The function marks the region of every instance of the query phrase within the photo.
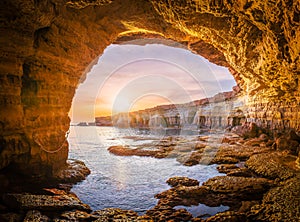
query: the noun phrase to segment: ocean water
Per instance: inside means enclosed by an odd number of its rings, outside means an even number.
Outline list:
[[[111,207],[115,208],[130,209],[142,214],[156,205],[158,200],[154,198],[154,195],[170,188],[166,183],[167,179],[174,176],[184,176],[196,179],[201,183],[214,176],[221,175],[216,169],[216,165],[198,165],[189,167],[182,165],[173,158],[156,159],[151,157],[123,156],[117,156],[112,154],[107,151],[108,147],[114,145],[128,145],[133,146],[138,144],[149,143],[159,135],[143,135],[144,140],[134,140],[135,135],[141,136],[140,132],[126,129],[120,129],[112,127],[80,126],[71,126],[68,139],[70,147],[69,158],[78,159],[84,161],[87,166],[91,170],[91,174],[83,181],[75,185],[72,189],[84,203],[89,204],[93,210],[97,210]],[[198,214],[214,214],[218,211],[225,211],[224,205],[217,209],[200,205],[188,208],[195,217],[196,212],[202,212]]]

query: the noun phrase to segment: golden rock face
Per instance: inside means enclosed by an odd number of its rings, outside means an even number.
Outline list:
[[[300,70],[300,2],[279,0],[275,1],[248,1],[244,0],[234,1],[225,0],[221,1],[156,1],[117,0],[113,1],[89,0],[20,1],[4,0],[0,2],[2,11],[0,42],[1,46],[0,119],[1,142],[0,169],[12,163],[17,166],[26,164],[25,170],[38,174],[48,170],[50,174],[65,164],[68,148],[64,137],[69,125],[68,113],[76,87],[84,78],[96,59],[108,45],[122,38],[132,38],[151,37],[174,40],[185,45],[188,49],[205,57],[215,63],[229,68],[236,80],[248,102],[246,108],[247,118],[269,128],[277,129],[294,128],[299,131],[300,127],[299,117],[300,89],[298,81]]]

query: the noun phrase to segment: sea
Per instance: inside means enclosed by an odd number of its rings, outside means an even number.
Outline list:
[[[117,156],[108,152],[108,147],[116,145],[125,145],[131,147],[148,143],[161,139],[162,135],[149,132],[130,129],[122,129],[114,127],[84,126],[70,126],[70,132],[68,137],[69,147],[69,158],[83,160],[92,173],[85,180],[74,185],[71,191],[75,193],[83,202],[89,205],[94,210],[98,210],[106,208],[119,208],[127,210],[133,210],[141,215],[156,205],[158,201],[154,196],[170,188],[166,182],[170,177],[181,176],[197,179],[201,184],[210,178],[215,176],[222,175],[216,169],[216,165],[205,165],[185,166],[177,162],[175,158],[167,158],[159,159],[151,157],[127,156]],[[200,204],[197,206],[178,206],[175,208],[186,208],[193,216],[206,215],[212,215],[227,210],[228,206],[210,207]],[[135,138],[142,138],[140,140]]]

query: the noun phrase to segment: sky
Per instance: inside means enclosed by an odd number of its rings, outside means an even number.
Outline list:
[[[74,96],[72,106],[69,114],[72,122],[93,122],[96,116],[108,116],[120,112],[124,112],[140,110],[170,103],[178,104],[213,96],[219,92],[230,91],[236,83],[233,77],[226,68],[218,66],[209,62],[202,57],[182,48],[176,48],[160,44],[134,45],[116,45],[112,44],[106,48],[103,54],[99,58],[98,63],[94,65],[86,77],[84,82],[79,85]]]

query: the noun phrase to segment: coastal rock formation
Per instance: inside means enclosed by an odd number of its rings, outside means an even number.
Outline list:
[[[299,221],[300,217],[299,207],[300,201],[299,197],[300,195],[300,188],[299,190],[300,182],[300,178],[298,173],[298,176],[291,179],[287,180],[277,187],[271,189],[264,197],[261,204],[256,205],[251,208],[251,212],[249,218],[254,221],[289,221],[294,222]]]
[[[113,208],[109,208],[101,210],[100,210],[93,212],[93,216],[96,216],[97,218],[96,222],[100,222],[119,221],[117,220],[124,221],[136,221],[138,217],[138,215],[136,212],[129,210],[125,210]]]
[[[192,216],[187,210],[183,209],[179,209],[177,210],[167,205],[157,205],[152,209],[148,210],[146,215],[153,219],[151,220],[160,222],[165,221],[172,221],[170,220],[179,221],[191,221],[192,217]]]
[[[187,138],[186,136],[171,136],[160,139],[153,140],[152,142],[146,143],[140,145],[130,146],[112,146],[108,148],[108,152],[121,156],[149,156],[157,158],[176,158],[177,161],[187,166],[190,166],[198,164],[236,164],[248,160],[251,156],[261,154],[262,159],[253,157],[249,162],[253,162],[252,160],[258,161],[263,161],[263,156],[273,155],[269,153],[274,151],[272,147],[274,141],[270,140],[265,134],[261,134],[259,138],[253,138],[245,140],[232,133],[227,133],[225,137],[222,140],[223,134],[214,134],[206,136],[191,136],[191,138]],[[236,175],[246,175],[251,176],[251,172],[249,172],[245,169],[238,169],[236,172],[231,170],[239,167],[234,167],[228,170],[224,169],[224,172],[229,173],[229,172]],[[290,159],[286,158],[281,162],[288,161],[295,161],[297,157],[289,154]],[[136,136],[134,137],[125,137],[134,139],[136,141],[142,141],[146,138]],[[277,166],[281,166],[280,161]],[[259,162],[254,162],[258,164],[262,164]],[[285,157],[281,154],[283,159]]]
[[[95,122],[97,126],[112,126],[112,121],[111,116],[107,116],[103,117],[97,117],[95,118]]]
[[[108,151],[116,155],[123,156],[153,156],[164,157],[167,155],[162,155],[166,152],[164,149],[152,150],[147,150],[139,148],[131,148],[124,146],[112,146],[108,148]]]
[[[49,221],[49,218],[47,216],[40,214],[42,213],[36,210],[30,210],[32,211],[28,211],[23,221],[24,222],[39,221]]]
[[[181,186],[197,186],[199,185],[199,181],[197,181],[197,180],[185,177],[171,177],[173,178],[169,178],[166,182],[168,184],[172,187]]]
[[[173,211],[175,206],[186,206],[197,205],[200,203],[210,206],[218,206],[222,204],[230,207],[231,211],[220,213],[205,220],[206,221],[232,221],[229,219],[239,218],[244,220],[241,221],[247,221],[247,216],[246,212],[250,211],[251,207],[260,202],[256,200],[261,199],[264,193],[274,186],[272,181],[262,178],[249,178],[239,177],[219,176],[210,179],[201,186],[196,185],[192,186],[179,185],[161,193],[156,195],[159,200],[157,205],[146,213],[150,216],[156,215],[160,215],[161,212],[165,211],[165,220],[178,219],[170,216],[168,212]],[[180,220],[178,221],[205,221],[199,216],[192,219]]]
[[[61,169],[54,174],[54,178],[60,182],[65,183],[75,183],[83,180],[87,177],[86,176],[90,174],[90,171],[82,161],[72,159],[68,159],[67,164],[67,166]]]
[[[198,205],[200,202],[209,206],[218,206],[222,204],[234,208],[240,207],[241,201],[250,200],[257,200],[261,198],[264,192],[266,192],[269,188],[273,186],[273,182],[269,180],[262,178],[228,177],[230,176],[218,176],[210,179],[201,186],[177,186],[161,193],[156,195],[156,198],[160,199],[157,205],[168,205],[173,207],[179,205],[184,205],[188,206],[193,205]]]
[[[268,137],[264,134],[260,135],[259,138],[243,139],[227,134],[220,149],[216,154],[216,158],[223,161],[217,168],[220,172],[228,174],[225,176],[219,176],[212,178],[205,182],[200,186],[194,180],[187,178],[170,178],[167,183],[171,182],[172,188],[156,195],[159,200],[158,204],[149,211],[152,215],[157,211],[157,215],[163,209],[171,209],[177,206],[186,206],[197,205],[200,203],[210,206],[216,206],[225,205],[230,207],[229,211],[219,213],[204,220],[201,216],[193,218],[193,221],[225,221],[273,221],[284,220],[296,221],[300,219],[299,204],[299,170],[295,162],[297,156],[292,155],[285,151],[275,151],[271,146],[267,147]],[[227,164],[225,157],[235,157],[237,161],[242,161],[236,164]]]
[[[272,1],[170,1],[134,0],[96,1],[77,0],[67,1],[62,0],[46,1],[12,1],[4,0],[0,2],[2,10],[1,17],[1,44],[1,82],[0,101],[1,107],[0,122],[1,140],[0,169],[11,165],[28,175],[40,175],[51,174],[64,166],[67,158],[68,148],[65,135],[69,127],[68,113],[77,85],[84,80],[87,73],[107,46],[123,37],[142,38],[147,37],[173,40],[183,45],[188,49],[205,57],[215,63],[229,68],[246,98],[245,116],[247,121],[274,130],[280,131],[291,128],[300,131],[299,114],[299,81],[300,61],[299,57],[300,25],[299,15],[300,5],[299,1],[286,1],[282,0]]]
[[[128,127],[144,129],[170,128],[174,130],[176,129],[184,131],[186,130],[209,129],[232,127],[243,124],[245,121],[245,117],[241,109],[244,105],[243,99],[237,98],[237,94],[233,91],[219,93],[211,98],[207,98],[183,104],[176,104],[164,105],[128,113],[120,113],[116,114],[111,117],[95,117],[96,125],[101,126],[110,125],[123,128],[130,128]],[[110,118],[111,120],[110,124],[107,123]]]
[[[295,156],[288,155],[278,152],[271,152],[273,153],[256,154],[250,157],[245,163],[248,168],[252,170],[259,175],[261,175],[268,178],[275,179],[285,180],[295,176],[295,172],[290,167],[291,164],[292,166],[295,162],[296,158]],[[266,157],[267,159],[269,161],[266,161]]]
[[[71,210],[76,209],[81,210],[90,211],[90,207],[87,205],[82,203],[75,194],[70,194],[65,193],[57,195],[50,196],[52,195],[44,195],[22,194],[8,194],[3,197],[4,203],[12,209],[21,210],[37,210],[50,212]]]
[[[231,211],[225,211],[227,212],[218,213],[218,214],[207,219],[206,222],[210,222],[227,221],[229,222],[233,221],[237,221],[235,222],[242,221],[247,221],[245,214],[241,213],[239,213]]]

